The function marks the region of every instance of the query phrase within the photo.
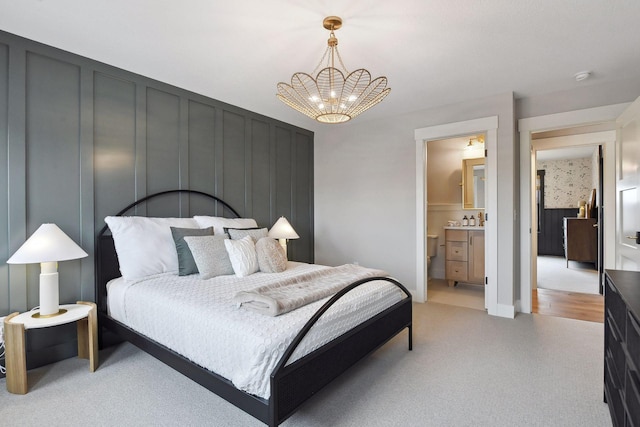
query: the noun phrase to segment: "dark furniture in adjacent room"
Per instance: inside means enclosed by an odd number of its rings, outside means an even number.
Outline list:
[[[640,426],[640,283],[640,272],[612,270],[607,270],[605,277],[605,299],[604,386],[604,399],[608,403],[614,427],[619,426]]]
[[[597,218],[571,218],[565,217],[563,222],[565,258],[567,263],[567,268],[570,260],[581,262],[587,262],[594,263],[597,268],[598,250]]]

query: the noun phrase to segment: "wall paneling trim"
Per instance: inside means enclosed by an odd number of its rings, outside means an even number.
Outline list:
[[[281,216],[286,216],[302,238],[289,243],[290,259],[308,262],[314,261],[313,206],[313,132],[133,73],[0,31],[0,162],[7,172],[0,175],[0,316],[37,307],[39,265],[7,265],[6,260],[42,222],[54,222],[91,255],[85,259],[60,263],[60,303],[94,299],[94,235],[104,224],[103,218],[137,199],[154,192],[179,188],[209,192],[223,198],[243,216],[255,218],[260,226],[269,227]],[[186,200],[179,209],[168,210],[155,203],[148,203],[145,214],[156,216],[189,216],[201,212],[200,200]],[[46,346],[66,345],[67,337],[61,337],[60,342],[48,342]]]

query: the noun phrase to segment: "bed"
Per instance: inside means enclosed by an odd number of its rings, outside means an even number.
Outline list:
[[[315,277],[326,273],[327,267],[289,262],[285,272],[272,274],[259,272],[241,279],[230,276],[215,277],[205,281],[198,279],[197,275],[179,277],[175,274],[164,273],[133,280],[123,280],[115,243],[106,225],[98,234],[96,240],[96,295],[101,347],[103,334],[108,331],[133,344],[270,426],[277,426],[291,415],[307,400],[323,387],[360,360],[406,329],[408,333],[408,348],[412,348],[412,318],[411,295],[405,287],[393,278],[376,274],[373,270],[364,278],[356,280],[333,295],[275,317],[270,317],[250,311],[231,306],[228,294],[222,292],[200,307],[196,307],[203,298],[198,292],[208,293],[227,282],[237,290],[250,288],[271,281],[277,275],[289,277],[299,274]],[[211,305],[215,312],[210,323],[224,324],[228,327],[220,335],[237,335],[236,345],[222,345],[225,351],[233,350],[251,354],[243,345],[246,340],[246,327],[239,321],[264,324],[278,349],[261,370],[266,372],[254,386],[244,384],[221,366],[210,366],[206,356],[221,349],[203,345],[200,353],[191,347],[184,348],[174,339],[156,335],[154,331],[168,328],[169,323],[176,323],[178,330],[197,328],[200,321],[188,322],[187,316],[172,315],[158,316],[153,311],[145,312],[145,304],[130,302],[118,306],[118,295],[140,295],[140,301],[163,288],[172,292],[176,307],[193,307],[193,311],[205,311]],[[210,201],[206,209],[234,219],[241,217],[230,205],[213,195],[191,190],[173,190],[150,195],[124,208],[114,216],[119,217],[136,210],[137,216],[151,200],[155,207],[163,204],[170,205],[197,198]],[[293,319],[294,330],[286,332],[286,339],[268,329],[272,325],[277,329],[284,318]],[[171,310],[171,304],[155,301],[148,310]],[[343,330],[324,332],[328,324],[340,324]],[[372,307],[353,309],[359,298]],[[374,313],[361,318],[345,315],[350,310],[354,313]],[[165,319],[165,323],[148,322],[153,317]],[[224,311],[228,317],[224,321],[216,320]],[[257,351],[253,361],[265,359]],[[206,340],[208,344],[219,342],[217,337]],[[198,202],[191,205],[202,209],[205,203]],[[370,294],[377,291],[375,298],[357,296]],[[166,322],[167,317],[178,321]],[[240,372],[249,370],[240,366]],[[223,357],[208,357],[215,360]]]

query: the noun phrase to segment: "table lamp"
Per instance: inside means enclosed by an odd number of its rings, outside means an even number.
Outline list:
[[[296,239],[300,237],[295,231],[291,225],[283,215],[276,222],[269,231],[268,236],[279,240],[280,245],[282,246],[285,252],[285,256],[287,253],[287,239]]]
[[[39,280],[39,311],[32,317],[51,317],[67,312],[63,309],[59,309],[59,287],[57,267],[57,262],[82,258],[89,255],[70,238],[55,224],[42,224],[7,261],[8,264],[23,264],[40,263],[41,269]]]

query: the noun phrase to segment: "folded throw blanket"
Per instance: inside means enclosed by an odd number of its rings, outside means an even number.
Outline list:
[[[277,316],[288,312],[305,305],[334,294],[354,282],[368,277],[389,276],[385,271],[372,269],[351,264],[347,264],[338,267],[330,268],[308,273],[288,279],[284,281],[259,287],[251,290],[238,292],[232,300],[240,306],[270,316]]]

